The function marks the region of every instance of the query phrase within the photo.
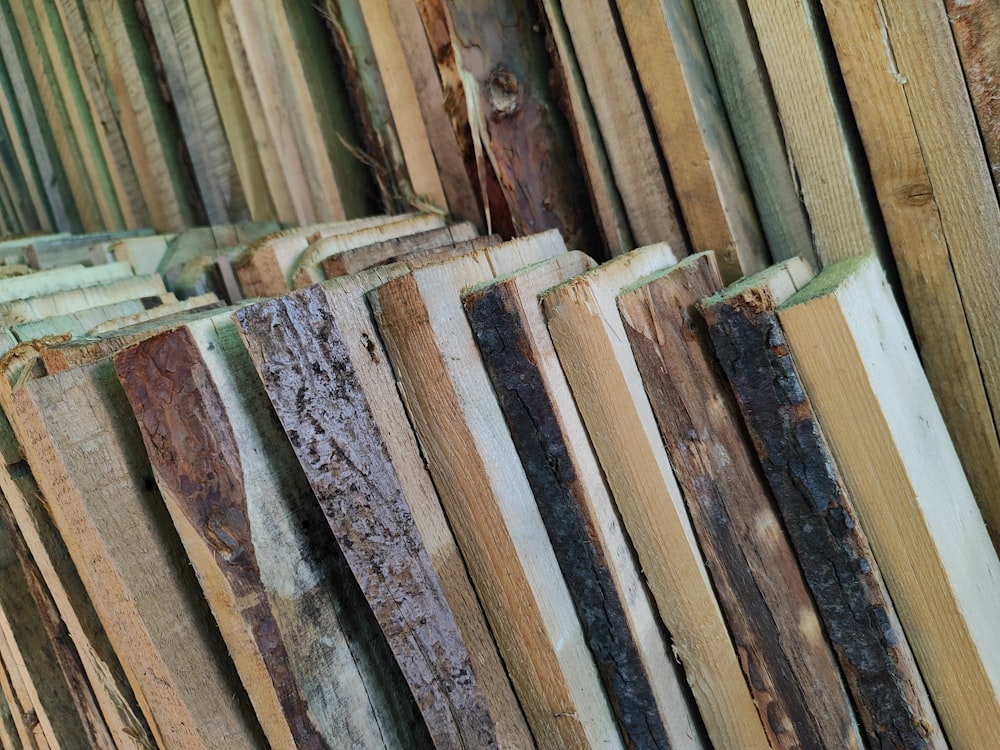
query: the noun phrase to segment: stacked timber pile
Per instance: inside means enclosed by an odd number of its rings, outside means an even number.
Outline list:
[[[979,1],[543,0],[326,0],[322,3],[212,0],[20,0],[0,6],[0,532],[0,747],[369,747],[988,748],[1000,738],[1000,438],[998,123],[997,3]]]

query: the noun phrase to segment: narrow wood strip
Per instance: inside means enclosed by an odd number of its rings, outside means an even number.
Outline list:
[[[32,146],[18,102],[11,75],[4,60],[4,65],[0,65],[0,116],[5,127],[5,136],[9,143],[17,169],[23,181],[26,194],[21,197],[22,202],[30,202],[33,224],[30,228],[44,232],[52,231],[54,225],[47,197],[41,186],[37,164],[38,160],[32,152]],[[0,41],[4,33],[0,30]],[[6,169],[13,169],[14,165],[10,165]],[[4,25],[0,21],[0,29]]]
[[[556,231],[411,271],[370,292],[369,298],[381,334],[402,387],[402,393],[431,472],[535,738],[544,747],[620,746],[621,740],[532,495],[461,310],[459,291],[467,286],[566,251]]]
[[[812,277],[812,270],[792,260],[748,279],[700,302],[717,359],[731,386],[816,603],[834,647],[872,747],[892,747],[913,750],[948,746],[879,568],[800,380],[774,310]]]
[[[0,325],[8,327],[24,322],[41,318],[65,314],[88,308],[124,300],[164,294],[166,290],[159,274],[140,277],[131,277],[80,288],[71,288],[36,297],[0,303]]]
[[[877,260],[869,256],[838,263],[778,308],[778,316],[803,381],[881,569],[952,748],[980,748],[1000,731],[1000,650],[993,627],[1000,616],[1000,565],[914,350],[907,329]]]
[[[548,334],[538,298],[544,291],[594,267],[593,259],[574,251],[473,288],[463,294],[463,305],[550,538],[627,747],[704,748],[699,722],[681,670],[669,656],[670,648],[624,532]]]
[[[166,294],[122,301],[85,309],[72,313],[26,322],[10,327],[19,342],[25,342],[46,337],[69,335],[74,338],[85,336],[96,327],[106,322],[152,309],[157,309],[177,300],[174,295]]]
[[[29,697],[23,693],[21,675],[13,659],[5,634],[0,630],[0,686],[6,700],[13,708],[13,713],[19,738],[23,746],[32,750],[48,750],[48,745],[36,716]]]
[[[552,340],[599,460],[663,622],[672,636],[673,651],[684,667],[711,742],[718,747],[769,748],[768,740],[710,581],[636,365],[614,298],[626,286],[649,274],[676,263],[670,247],[660,244],[634,250],[543,294],[542,300]]]
[[[272,746],[323,749],[348,746],[382,748],[408,741],[419,747],[422,728],[416,711],[385,712],[387,704],[409,702],[406,690],[388,655],[379,661],[378,638],[369,635],[376,627],[359,592],[344,584],[350,574],[328,535],[313,495],[267,402],[228,310],[152,336],[115,356],[115,370],[134,410],[164,501]]]
[[[731,281],[764,268],[770,261],[750,191],[739,158],[691,0],[663,3],[653,0],[615,0],[617,8],[660,147],[667,164],[680,213],[693,251],[714,251],[724,278]]]
[[[0,280],[0,303],[48,294],[70,288],[81,288],[134,276],[132,269],[127,263],[116,263],[86,268],[81,265],[73,265]]]
[[[404,269],[397,267],[311,288],[242,309],[236,316],[250,355],[330,526],[371,606],[422,711],[431,736],[440,747],[531,747],[533,743],[429,478],[397,394],[392,371],[365,304],[364,293]]]
[[[750,443],[745,439],[739,414],[707,343],[691,319],[693,305],[701,298],[718,292],[724,286],[712,253],[701,253],[640,281],[617,296],[617,304],[653,412],[684,496],[711,578],[773,748],[862,748],[864,744],[831,648]]]
[[[445,249],[452,256],[483,249],[503,242],[499,235],[477,236],[475,227],[469,222],[456,225],[417,233],[407,236],[381,241],[324,259],[322,266],[324,276],[328,279],[344,276],[377,266],[422,257],[435,256]]]

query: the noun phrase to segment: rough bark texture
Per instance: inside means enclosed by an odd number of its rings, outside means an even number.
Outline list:
[[[809,585],[862,718],[870,747],[914,750],[947,746],[876,564],[797,373],[778,321],[766,298],[749,291],[736,298],[714,302],[704,310],[716,356],[731,385]]]
[[[268,602],[251,534],[239,447],[212,379],[202,364],[197,346],[187,329],[181,328],[146,340],[116,357],[116,371],[138,419],[150,461],[158,477],[214,554],[214,558],[241,607],[241,613],[262,655],[297,746],[309,750],[326,750],[328,746],[311,722],[306,702],[297,685],[283,638]]]
[[[722,282],[709,254],[694,257],[618,298],[625,328],[704,554],[752,690],[774,748],[859,748],[863,745],[850,703],[796,560],[750,446],[741,429],[739,415],[690,310],[700,297],[719,291]]]
[[[495,286],[465,298],[465,309],[480,351],[554,549],[627,747],[634,748],[670,748],[670,743],[658,713],[649,680],[627,623],[622,593],[617,590],[603,549],[598,545],[592,519],[582,509],[579,496],[583,491],[563,434],[561,423],[532,353],[520,318],[501,286]]]
[[[242,309],[237,317],[265,387],[340,546],[394,652],[420,708],[436,747],[497,748],[496,725],[481,690],[471,656],[467,651],[392,466],[380,428],[369,407],[367,394],[357,379],[355,365],[319,287]],[[378,359],[374,343],[369,356]]]

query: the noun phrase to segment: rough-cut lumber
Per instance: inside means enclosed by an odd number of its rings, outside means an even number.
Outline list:
[[[87,308],[99,306],[119,301],[159,295],[167,293],[160,275],[153,274],[146,276],[133,276],[79,288],[69,288],[39,296],[20,299],[0,303],[0,325],[9,327],[26,321],[70,313]]]
[[[155,746],[148,726],[141,712],[135,696],[71,559],[46,507],[46,502],[26,462],[18,455],[15,462],[0,470],[0,488],[3,498],[0,514],[13,519],[56,607],[63,626],[76,648],[94,695],[117,747],[147,750]]]
[[[40,577],[9,514],[0,514],[0,628],[19,662],[26,688],[30,691],[37,719],[42,724],[50,746],[66,748],[84,746],[112,750],[115,746],[93,697],[79,657],[71,643],[62,636],[59,617]]]
[[[106,231],[62,237],[41,238],[24,246],[23,251],[25,262],[34,269],[42,270],[75,263],[94,264],[94,249],[102,250],[118,239],[152,235],[154,231],[146,227],[137,229]]]
[[[436,214],[422,213],[403,217],[396,217],[391,221],[366,228],[325,237],[313,242],[301,255],[292,268],[289,283],[290,289],[300,289],[323,280],[323,261],[333,256],[379,241],[403,236],[444,226],[444,218]],[[464,239],[465,235],[459,235]]]
[[[355,0],[327,0],[324,7],[335,28],[335,38],[340,38],[350,86],[352,73],[356,97],[362,104],[372,130],[369,148],[374,148],[379,157],[383,173],[377,176],[386,206],[404,210],[425,206],[447,211],[448,205],[421,109],[415,83],[403,45],[395,29],[387,0],[360,3]]]
[[[788,152],[767,74],[744,0],[691,0],[698,17],[699,28],[711,61],[713,71],[745,172],[771,256],[777,260],[801,256],[814,265],[818,265],[809,223],[794,172],[795,166]]]
[[[233,264],[238,278],[246,297],[263,297],[280,295],[290,290],[292,270],[300,255],[317,239],[377,226],[394,221],[398,217],[376,216],[341,222],[331,222],[295,227],[267,235],[250,244],[244,252],[236,258]],[[403,219],[414,215],[406,214],[398,218]]]
[[[684,497],[706,564],[773,748],[863,748],[857,722],[826,635],[750,443],[745,438],[737,408],[714,361],[707,341],[692,321],[693,308],[700,298],[717,292],[724,286],[713,253],[693,255],[670,269],[642,279],[619,295],[616,302],[653,412]]]
[[[4,696],[0,696],[0,746],[7,750],[23,750],[24,746],[21,741],[18,732],[17,722],[14,717],[11,706]],[[5,692],[0,689],[0,693]]]
[[[811,269],[799,259],[791,259],[699,302],[718,361],[729,381],[809,585],[870,740],[869,746],[912,750],[948,747],[879,569],[790,356],[774,309],[814,277]]]
[[[474,225],[469,222],[463,222],[453,225],[422,231],[384,240],[378,241],[327,257],[322,262],[323,277],[328,279],[347,275],[379,265],[425,254],[431,254],[448,245],[468,244],[479,235]],[[493,241],[480,247],[469,247],[468,250],[481,249],[497,242]]]
[[[99,322],[87,330],[87,335],[94,336],[110,332],[169,317],[173,318],[180,314],[188,312],[195,312],[225,306],[214,293],[208,293],[180,301],[172,300],[160,305],[150,306],[140,311]]]
[[[158,52],[158,58],[171,100],[177,114],[179,128],[191,161],[191,170],[204,211],[205,219],[211,224],[245,220],[249,211],[239,179],[234,179],[236,168],[210,82],[203,54],[199,48],[187,3],[170,2],[166,0],[145,0],[139,7],[143,11]]]
[[[414,270],[384,284],[369,294],[375,317],[401,386],[401,391],[430,470],[536,741],[543,747],[620,746],[621,740],[535,502],[462,311],[459,293],[465,287],[566,251],[558,233],[553,231]]]
[[[547,530],[624,739],[628,747],[700,748],[704,747],[681,670],[670,656],[669,645],[637,566],[551,342],[537,297],[544,291],[594,267],[593,259],[573,251],[472,288],[463,294],[463,306]]]
[[[486,231],[508,237],[557,228],[574,247],[595,252],[593,223],[568,130],[548,84],[551,62],[538,29],[538,10],[534,3],[517,0],[486,1],[422,0],[416,4],[437,67],[438,85],[444,94],[444,108],[460,145],[467,174],[472,178],[484,207]]]
[[[0,279],[0,303],[49,294],[70,288],[90,286],[133,276],[133,271],[127,263],[116,263],[85,268],[80,264],[8,278]]]
[[[644,98],[666,161],[679,210],[693,251],[714,250],[724,278],[731,281],[765,267],[770,261],[749,188],[739,158],[691,0],[664,3],[659,0],[615,0],[615,5],[620,17]]]
[[[493,234],[453,243],[440,247],[415,250],[385,257],[384,252],[393,252],[404,245],[396,244],[392,241],[359,248],[357,253],[353,252],[328,258],[323,261],[323,273],[328,280],[359,272],[379,266],[401,262],[412,264],[465,254],[485,249],[501,243],[503,239],[498,235]],[[378,261],[374,261],[375,253],[383,257]]]
[[[227,309],[151,337],[115,356],[115,370],[135,413],[161,494],[271,745],[283,748],[384,747],[404,743],[421,746],[420,714],[407,710],[407,690],[381,640],[370,635],[378,629],[329,535],[313,495],[277,422]],[[394,702],[402,709],[395,717]]]
[[[135,273],[139,275],[156,272],[159,266],[160,261],[166,252],[170,242],[176,235],[170,234],[142,236],[118,240],[111,243],[109,251],[114,261],[119,262],[128,262],[132,267]]]
[[[94,328],[125,317],[155,310],[161,314],[160,309],[177,301],[173,294],[159,295],[123,301],[81,310],[76,312],[27,322],[12,326],[11,330],[20,343],[49,336],[57,336],[68,334],[74,338],[84,336],[91,332]]]
[[[663,163],[663,157],[647,119],[640,93],[634,85],[632,67],[609,0],[548,0],[544,3],[548,16],[553,14],[552,6],[559,6],[559,14],[569,31],[574,51],[596,118],[635,244],[642,245],[667,241],[680,252],[685,246],[685,238],[679,225],[677,209]]]
[[[438,746],[516,748],[534,744],[509,682],[396,391],[392,370],[376,331],[363,294],[407,270],[401,265],[331,282],[242,309],[236,315],[250,355],[330,526],[392,649]]]
[[[1000,647],[995,635],[995,623],[1000,621],[1000,565],[922,370],[904,322],[876,258],[868,256],[842,262],[824,272],[780,307],[778,314],[794,359],[881,570],[952,749],[987,747],[1000,733]]]
[[[945,6],[963,68],[970,98],[975,111],[994,184],[1000,192],[1000,103],[995,95],[995,82],[1000,72],[1000,17],[996,0],[945,0]]]
[[[158,232],[175,231],[194,222],[200,202],[197,191],[187,190],[181,167],[183,143],[177,136],[175,112],[170,110],[161,93],[155,73],[152,48],[142,32],[135,5],[114,0],[94,0],[83,5],[90,30],[103,59],[107,78],[118,104],[119,123],[142,189],[152,225]]]
[[[997,433],[1000,391],[1000,335],[996,304],[1000,286],[991,270],[1000,260],[1000,213],[943,4],[922,8],[881,0],[877,3],[824,3],[829,28],[837,50],[878,197],[920,353],[950,433],[996,545],[1000,549],[1000,440]]]
[[[241,245],[248,245],[266,236],[280,231],[279,223],[272,221],[257,221],[238,224],[214,224],[210,226],[188,228],[171,238],[164,254],[160,259],[156,269],[161,273],[167,273],[172,267],[181,265],[207,253]]]
[[[48,507],[146,716],[158,745],[165,748],[263,747],[263,742],[241,686],[210,615],[159,494],[134,421],[110,360],[103,360],[34,380],[31,362],[4,391],[4,405],[45,497],[59,499]]]
[[[772,85],[781,123],[811,227],[818,259],[823,264],[876,251],[884,255],[888,252],[880,236],[879,221],[869,198],[870,184],[861,166],[863,158],[852,134],[853,127],[847,105],[838,94],[837,66],[826,40],[819,0],[746,0],[768,76]]]
[[[12,715],[18,737],[23,747],[33,750],[46,750],[49,746],[44,734],[43,727],[37,719],[29,696],[24,690],[20,672],[14,662],[5,635],[0,630],[0,691],[2,691],[4,700],[12,707]]]
[[[52,231],[54,225],[46,197],[40,183],[36,159],[31,151],[32,147],[18,102],[13,79],[5,64],[0,66],[0,123],[3,127],[5,140],[11,156],[5,159],[4,172],[5,191],[9,200],[17,206],[23,214],[21,232],[38,231]],[[23,187],[17,200],[10,200],[12,183],[8,183],[7,173],[19,173]],[[0,40],[4,32],[0,30]]]
[[[675,258],[668,246],[661,244],[633,250],[543,294],[542,299],[550,334],[584,422],[664,624],[672,636],[674,652],[683,665],[711,742],[718,747],[768,748],[767,738],[702,559],[684,504],[665,451],[615,304],[615,296],[626,286],[651,273],[674,264]]]

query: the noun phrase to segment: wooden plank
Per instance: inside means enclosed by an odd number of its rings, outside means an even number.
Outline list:
[[[119,301],[159,295],[167,292],[161,278],[158,274],[148,276],[130,277],[86,287],[65,289],[46,295],[0,303],[0,325],[8,327],[24,322],[41,318],[66,314]]]
[[[149,722],[158,745],[165,748],[263,747],[263,742],[244,693],[199,590],[158,492],[139,434],[109,360],[102,360],[31,381],[32,370],[25,369],[10,393],[4,393],[5,406],[45,496],[60,498],[49,509]]]
[[[241,96],[237,76],[228,54],[220,20],[213,3],[195,0],[186,4],[209,79],[212,91],[236,170],[227,176],[234,192],[241,191],[249,209],[250,219],[257,220],[275,219],[277,214],[264,173],[261,155],[258,151],[253,131],[253,125]]]
[[[157,310],[177,301],[173,294],[168,293],[160,295],[122,301],[85,309],[72,313],[21,323],[10,328],[19,342],[24,342],[45,337],[69,335],[73,338],[86,336],[97,327],[128,316]]]
[[[385,747],[403,743],[421,747],[422,720],[413,708],[396,716],[390,706],[410,703],[407,689],[380,641],[369,634],[378,630],[360,592],[350,582],[350,574],[326,528],[315,499],[277,422],[237,332],[231,309],[152,336],[115,356],[115,370],[134,410],[161,494],[272,747]]]
[[[1000,372],[992,363],[1000,353],[995,306],[985,301],[1000,293],[1000,285],[982,272],[1000,260],[994,243],[1000,243],[1000,213],[943,5],[911,13],[912,8],[884,2],[871,5],[850,3],[830,6],[825,10],[833,40],[842,59],[872,62],[841,65],[865,147],[910,315],[928,376],[994,541],[1000,548],[1000,440],[997,433]]]
[[[993,95],[1000,57],[1000,20],[994,0],[945,0],[945,7],[964,73],[970,99],[975,112],[994,184],[1000,192],[1000,178],[997,174],[1000,169],[1000,104]]]
[[[873,747],[943,748],[948,746],[882,576],[796,370],[774,310],[814,276],[804,262],[793,260],[769,269],[700,302],[718,362],[729,381],[795,549]]]
[[[99,322],[87,330],[87,336],[95,336],[113,332],[120,329],[126,329],[167,318],[173,319],[184,313],[193,313],[211,309],[215,309],[225,306],[215,294],[209,293],[178,301],[171,301],[161,305],[153,306],[137,312]]]
[[[446,246],[474,239],[478,234],[474,225],[469,222],[463,222],[456,224],[444,226],[377,241],[329,256],[322,261],[322,277],[329,278],[346,275],[397,259],[415,253],[432,252]]]
[[[552,5],[557,4],[571,37],[574,51],[590,99],[635,243],[642,246],[656,242],[668,242],[680,252],[685,249],[686,240],[678,221],[678,214],[661,153],[649,126],[642,101],[636,87],[632,85],[634,70],[619,33],[609,0],[551,0]],[[619,81],[622,85],[609,86],[607,81]]]
[[[161,259],[156,269],[161,273],[165,273],[175,266],[181,265],[210,251],[223,249],[239,245],[248,245],[268,235],[280,231],[280,225],[272,220],[231,224],[215,224],[208,226],[188,228],[174,236],[169,242],[167,250]]]
[[[415,83],[403,45],[393,24],[389,2],[385,0],[361,3],[354,0],[328,0],[325,4],[326,15],[334,26],[334,38],[341,38],[350,79],[354,75],[357,96],[364,104],[369,126],[374,132],[370,148],[375,148],[383,165],[384,174],[379,175],[385,203],[389,209],[404,210],[433,208],[447,213],[448,205],[421,110]]]
[[[146,749],[154,746],[151,732],[116,654],[86,592],[61,536],[54,526],[46,501],[20,451],[0,472],[0,486],[4,499],[0,514],[12,517],[56,607],[62,624],[76,648],[94,695],[117,747]]]
[[[810,222],[818,260],[823,264],[876,251],[886,257],[887,251],[870,196],[871,186],[862,169],[863,159],[852,132],[854,127],[847,105],[838,94],[837,65],[825,41],[822,15],[818,0],[772,2],[764,0],[746,0],[773,91],[789,152],[794,163],[795,174]]]
[[[16,103],[38,174],[38,178],[51,212],[52,226],[48,230],[68,231],[82,227],[74,204],[68,181],[59,161],[56,143],[43,110],[43,105],[39,93],[33,84],[25,52],[9,6],[4,6],[0,15],[0,49],[6,73],[9,74],[13,96],[11,101],[5,101],[0,109],[6,119],[14,120],[14,116],[8,109]],[[7,122],[12,131],[17,129],[17,122]],[[34,123],[34,127],[27,127],[27,123]]]
[[[23,750],[23,745],[21,742],[16,723],[11,707],[4,697],[0,695],[0,746],[7,750]]]
[[[12,17],[9,22],[8,28],[12,36],[18,37],[23,45],[26,67],[30,68],[30,80],[28,84],[39,98],[42,118],[51,123],[69,122],[69,114],[61,97],[52,64],[39,40],[38,20],[31,5],[27,3],[18,3],[7,6]],[[64,172],[72,204],[79,216],[80,224],[84,231],[96,231],[104,225],[104,219],[95,189],[90,183],[85,160],[72,128],[53,127],[50,131],[61,168]]]
[[[105,256],[104,250],[111,242],[130,237],[153,235],[153,230],[147,228],[74,235],[67,237],[42,238],[23,247],[24,259],[31,268],[44,270],[77,263],[88,265],[97,265],[106,261],[95,262],[95,253],[100,259]]]
[[[488,235],[450,243],[440,247],[422,247],[405,237],[373,244],[342,254],[329,257],[323,261],[323,272],[326,278],[330,279],[355,273],[380,265],[404,261],[410,262],[423,258],[454,256],[478,251],[499,244],[504,240],[498,235]],[[428,232],[409,236],[415,239]],[[440,232],[445,230],[430,230],[430,232]]]
[[[713,584],[746,672],[772,747],[863,748],[864,742],[825,632],[751,445],[745,440],[738,410],[715,363],[707,341],[691,328],[691,309],[701,298],[718,292],[724,286],[712,253],[693,255],[670,269],[645,278],[621,292],[616,301],[653,412],[689,511]]]
[[[731,281],[764,268],[769,262],[769,256],[750,192],[691,0],[663,4],[654,0],[616,0],[615,4],[662,152],[667,164],[678,207],[693,251],[714,250],[724,278]]]
[[[135,275],[128,263],[116,263],[86,268],[81,265],[76,265],[32,273],[10,278],[0,279],[0,303],[42,295],[64,290],[68,288],[80,288],[131,277]]]
[[[152,226],[160,232],[175,231],[194,222],[193,204],[198,200],[197,196],[184,188],[180,172],[179,149],[174,114],[167,109],[154,76],[150,44],[143,38],[134,6],[110,0],[96,0],[85,5],[86,16],[94,41],[102,56],[109,83],[119,104],[120,126],[143,191]]]
[[[211,225],[249,219],[249,210],[239,179],[234,179],[236,168],[209,79],[209,74],[186,3],[173,3],[162,0],[144,0],[141,6],[156,44],[164,78],[169,88],[171,101],[176,110],[179,127],[191,162],[191,170],[205,213],[205,218]]]
[[[104,156],[108,171],[107,179],[116,198],[121,215],[121,226],[129,228],[148,226],[150,219],[134,167],[118,123],[118,105],[108,89],[104,70],[91,42],[90,34],[78,0],[62,0],[56,3],[49,3],[49,24],[60,22],[64,33],[53,42],[58,45],[65,45],[66,50],[62,56],[62,65],[68,65],[71,58],[76,77],[67,76],[68,82],[76,88],[75,98],[86,104],[89,112],[93,135],[90,139],[92,148],[99,147]]]
[[[40,182],[36,158],[31,152],[31,145],[24,120],[21,113],[10,72],[5,64],[0,66],[0,114],[13,163],[7,165],[6,169],[20,173],[24,186],[24,192],[20,197],[23,212],[31,215],[33,221],[30,228],[41,231],[52,231],[53,222],[48,203]],[[0,39],[4,35],[0,30]]]
[[[0,685],[5,699],[13,708],[13,713],[19,738],[24,747],[34,750],[48,750],[48,744],[37,719],[29,697],[23,691],[20,673],[13,659],[5,634],[0,630]]]
[[[411,271],[370,292],[369,298],[380,332],[401,385],[401,391],[431,473],[536,741],[543,747],[620,746],[621,741],[571,601],[528,484],[461,309],[459,293],[465,287],[566,251],[558,233],[554,231]]]
[[[551,64],[542,36],[535,31],[539,20],[536,5],[520,0],[489,2],[482,0],[422,0],[416,5],[438,69],[438,84],[445,94],[445,109],[460,143],[467,174],[474,180],[484,206],[487,232],[509,237],[556,228],[576,247],[597,253],[592,216],[586,208],[585,182],[576,163],[571,137],[548,83]]]
[[[529,747],[534,745],[504,669],[399,399],[392,371],[365,302],[364,293],[406,270],[401,265],[313,287],[242,309],[236,315],[250,355],[337,541],[374,611],[438,747]]]
[[[162,257],[169,245],[170,240],[177,235],[167,234],[160,234],[117,240],[111,243],[109,250],[115,262],[129,262],[137,276],[156,272]]]
[[[657,606],[660,617],[673,639],[673,651],[684,667],[711,742],[718,747],[768,748],[768,740],[710,581],[635,362],[614,299],[626,285],[676,262],[672,250],[662,244],[634,250],[545,293],[542,298],[550,334],[591,440]]]
[[[328,258],[376,242],[443,227],[445,222],[439,214],[415,214],[408,217],[395,217],[395,220],[355,231],[339,233],[313,241],[293,265],[289,279],[289,287],[293,289],[303,288],[323,280],[323,262]]]
[[[994,624],[1000,616],[1000,565],[918,360],[904,322],[877,261],[869,256],[838,263],[780,307],[778,315],[803,381],[869,540],[952,748],[980,747],[997,735],[1000,718],[1000,649],[994,636]]]
[[[294,266],[299,257],[313,241],[322,237],[346,233],[395,221],[411,219],[415,214],[405,214],[399,217],[377,216],[340,222],[332,222],[296,227],[266,236],[250,244],[246,251],[234,261],[234,267],[246,297],[263,297],[280,295],[289,291]]]
[[[574,251],[470,289],[463,294],[463,305],[550,538],[627,747],[705,748],[682,672],[669,655],[670,650],[598,464],[549,337],[538,297],[546,290],[594,267],[593,259]]]

